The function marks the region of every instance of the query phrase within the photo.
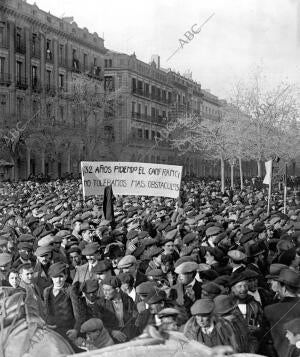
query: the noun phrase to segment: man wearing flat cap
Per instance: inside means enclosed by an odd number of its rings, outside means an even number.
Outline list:
[[[104,296],[99,298],[99,302],[103,308],[104,312],[103,321],[105,326],[116,343],[124,342],[133,338],[136,337],[137,333],[135,325],[135,319],[137,315],[136,305],[130,297],[121,290],[121,282],[119,278],[114,276],[110,276],[105,278],[102,282]]]
[[[297,316],[300,316],[300,300],[299,296],[300,288],[300,274],[288,268],[281,270],[279,275],[276,279],[278,280],[279,284],[277,292],[281,300],[279,303],[273,304],[266,307],[265,306],[264,313],[267,320],[269,329],[274,347],[278,357],[283,357],[287,355],[288,345],[288,341],[285,337],[284,324]]]
[[[52,284],[52,281],[48,273],[49,268],[52,263],[53,263],[52,259],[52,255],[53,249],[51,246],[46,246],[44,247],[38,247],[36,250],[35,254],[37,257],[37,261],[35,265],[33,275],[33,279],[37,286],[39,287],[41,295],[43,296],[43,293],[44,289]]]
[[[221,323],[216,321],[213,314],[214,306],[214,302],[209,299],[200,299],[195,301],[191,308],[191,313],[192,317],[188,320],[184,327],[183,333],[188,339],[197,341],[204,344],[209,347],[224,345],[230,345],[230,336],[226,336],[221,329]]]
[[[134,278],[134,288],[143,282],[147,281],[147,277],[138,269],[137,262],[136,258],[132,255],[126,255],[119,261],[118,265],[118,269],[120,269],[123,273],[127,273],[131,274]]]
[[[242,272],[246,267],[244,263],[245,263],[247,258],[246,254],[238,250],[230,250],[227,255],[228,255],[229,259],[229,264],[232,268],[232,273],[237,273],[235,274]]]
[[[197,263],[190,261],[182,263],[176,267],[175,272],[178,276],[178,283],[173,287],[177,293],[177,297],[176,301],[179,306],[184,306],[188,313],[191,306],[196,300],[201,298],[201,283],[196,279],[196,275],[198,267]]]
[[[53,327],[63,335],[66,336],[72,340],[76,339],[80,330],[80,327],[84,320],[83,308],[75,287],[66,282],[67,276],[67,266],[62,262],[58,262],[51,265],[49,269],[49,275],[52,280],[52,285],[48,287],[44,290],[44,299],[46,314],[46,322]]]
[[[80,331],[81,333],[86,334],[86,340],[83,347],[89,351],[91,350],[95,350],[113,345],[115,345],[111,337],[106,329],[103,324],[102,320],[98,318],[91,318],[82,324]],[[85,341],[80,340],[81,344]],[[78,341],[75,342],[78,344]]]
[[[251,337],[251,341],[250,352],[254,353],[258,352],[259,344],[260,339],[261,341],[262,333],[263,311],[260,303],[255,300],[254,297],[248,294],[248,289],[247,276],[243,273],[236,273],[232,274],[230,283],[231,289],[231,295],[238,308],[244,319],[249,330]]]
[[[81,265],[75,267],[76,271],[73,281],[73,285],[74,284],[78,281],[79,283],[83,283],[84,281],[93,279],[97,279],[97,277],[95,273],[94,274],[94,269],[98,263],[98,258],[100,258],[99,253],[100,246],[96,243],[91,243],[86,245],[82,252],[82,256],[83,254],[86,258],[88,263]]]

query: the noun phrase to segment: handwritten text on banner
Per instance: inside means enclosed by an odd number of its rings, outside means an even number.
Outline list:
[[[178,198],[179,194],[182,171],[182,166],[156,164],[148,163],[120,162],[81,162],[81,167],[83,187],[83,196],[102,195],[106,186],[112,185],[114,194],[119,195],[131,195],[154,196],[158,196],[174,198]]]

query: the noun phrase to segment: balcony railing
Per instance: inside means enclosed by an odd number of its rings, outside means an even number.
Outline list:
[[[138,95],[144,97],[148,98],[150,97],[150,93],[143,90],[144,89],[138,88],[133,88],[132,90],[132,94]]]
[[[104,79],[104,75],[102,69],[101,71],[101,67],[97,66],[92,66],[91,70],[87,73],[88,76],[92,78],[97,79],[101,81]]]
[[[25,90],[28,88],[27,79],[26,77],[18,76],[16,79],[16,86],[18,89]]]
[[[21,54],[25,54],[26,52],[26,46],[24,42],[19,42],[21,43],[16,43],[16,52]]]
[[[0,73],[0,85],[3,86],[10,86],[11,84],[11,78],[10,74],[6,73]]]

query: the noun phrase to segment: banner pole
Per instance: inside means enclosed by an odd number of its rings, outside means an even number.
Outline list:
[[[271,160],[271,172],[269,185],[268,198],[267,214],[268,216],[270,213],[270,204],[271,200],[272,184],[272,173],[273,167],[273,163]]]
[[[83,168],[83,164],[81,161],[80,166],[81,170],[82,184],[83,202],[84,201],[85,203],[85,193],[84,178]]]
[[[287,163],[285,163],[285,168],[284,183],[284,214],[286,214],[287,208]]]

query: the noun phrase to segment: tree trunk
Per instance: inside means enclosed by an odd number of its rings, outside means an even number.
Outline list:
[[[234,164],[231,164],[231,188],[234,189]]]
[[[243,173],[242,160],[243,159],[239,158],[239,162],[240,178],[240,185],[242,191],[244,187],[243,182]]]
[[[261,175],[261,161],[259,160],[257,160],[257,176],[260,177],[261,177],[262,173]]]
[[[223,194],[225,191],[225,163],[223,158],[221,158],[221,190]]]

